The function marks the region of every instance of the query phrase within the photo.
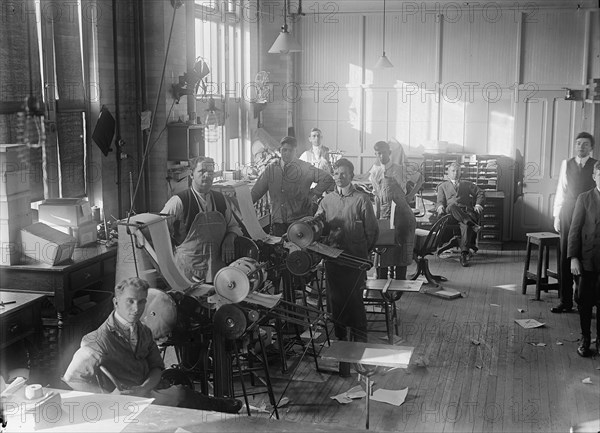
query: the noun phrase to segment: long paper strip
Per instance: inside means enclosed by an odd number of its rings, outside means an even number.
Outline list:
[[[150,233],[153,245],[161,247],[154,251],[160,271],[170,288],[174,290],[182,291],[194,285],[182,272],[176,265],[171,247],[171,242],[166,218],[158,215],[145,213],[136,215],[131,217],[130,222],[135,224],[139,222],[147,226]],[[147,248],[152,248],[147,244]]]
[[[251,238],[254,240],[263,240],[269,236],[263,229],[258,219],[252,200],[249,188],[247,184],[239,184],[234,187],[235,194],[239,208],[242,217],[242,221]]]

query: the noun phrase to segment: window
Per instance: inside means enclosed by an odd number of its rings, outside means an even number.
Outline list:
[[[197,111],[203,122],[211,97],[214,101],[216,109],[221,110],[224,117],[224,126],[207,128],[205,145],[207,156],[214,158],[218,166],[225,170],[235,170],[251,160],[249,133],[246,120],[248,114],[242,98],[244,83],[249,72],[249,61],[243,50],[243,46],[248,43],[250,21],[243,19],[245,1],[224,1],[196,0],[196,55],[206,61],[211,71],[206,80],[206,92],[197,96]]]

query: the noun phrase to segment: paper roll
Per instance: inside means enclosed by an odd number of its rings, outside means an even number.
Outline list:
[[[31,384],[33,385],[28,385],[25,389],[25,397],[30,400],[34,399],[38,399],[42,397],[43,395],[43,390],[41,385],[39,384]]]

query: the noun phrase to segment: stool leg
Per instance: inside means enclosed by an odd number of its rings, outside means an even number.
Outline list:
[[[369,376],[365,376],[366,386],[366,395],[367,393],[366,400],[366,424],[365,426],[366,430],[369,430],[370,407],[371,385],[371,381]]]
[[[548,281],[548,276],[547,272],[549,268],[549,261],[550,249],[549,245],[545,245],[545,250],[544,265],[543,272],[544,278],[547,283]],[[548,291],[547,284],[544,291],[547,293]]]
[[[561,248],[560,241],[556,244],[557,256],[557,272],[559,287],[559,298],[561,293],[560,286],[560,285],[562,281],[561,260]],[[597,313],[599,309],[597,307]]]
[[[532,245],[529,238],[527,240],[526,254],[524,270],[523,274],[522,289],[522,294],[526,294],[526,291],[528,283],[527,273],[528,273],[530,262],[531,257]]]
[[[390,311],[390,307],[389,302],[382,298],[384,309],[386,325],[386,328],[389,344],[393,344],[392,324],[391,322]]]
[[[540,245],[538,249],[538,260],[537,264],[536,281],[536,300],[540,300],[541,280],[542,276],[543,254],[543,247]]]

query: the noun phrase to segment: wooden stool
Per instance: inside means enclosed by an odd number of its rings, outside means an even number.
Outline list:
[[[527,245],[525,265],[523,275],[522,290],[522,294],[526,294],[527,285],[536,283],[536,300],[540,300],[540,292],[542,289],[546,292],[551,289],[559,290],[560,286],[560,237],[558,234],[549,232],[539,232],[537,233],[527,233]],[[538,254],[537,271],[535,274],[529,271],[532,247],[534,244],[538,246]],[[557,263],[557,273],[548,269],[549,263],[549,259],[550,247],[556,247]],[[557,279],[558,283],[548,283],[548,277],[552,277]]]
[[[367,322],[383,322],[387,325],[385,331],[371,330],[368,332],[385,332],[388,338],[389,344],[394,344],[394,335],[398,336],[398,318],[396,302],[399,298],[398,295],[404,292],[419,292],[423,283],[419,281],[396,280],[390,279],[367,279],[366,286],[363,297],[363,302],[365,306],[377,306],[381,308],[382,312],[371,311],[367,312],[375,315],[380,314],[384,315],[384,320],[372,319],[367,319]]]

